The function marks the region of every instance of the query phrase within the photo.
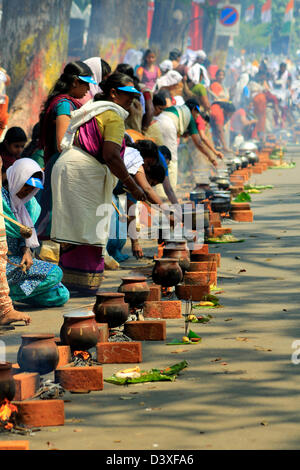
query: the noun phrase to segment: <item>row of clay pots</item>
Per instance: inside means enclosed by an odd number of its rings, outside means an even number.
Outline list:
[[[175,291],[178,298],[182,300],[186,300],[201,301],[204,296],[210,294],[210,285],[217,285],[217,268],[220,264],[220,254],[209,254],[207,249],[203,249],[191,252],[191,260],[189,269],[184,276],[183,283],[176,286]]]

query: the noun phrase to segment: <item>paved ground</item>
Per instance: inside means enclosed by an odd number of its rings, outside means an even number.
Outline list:
[[[79,395],[67,393],[65,406],[66,422],[64,427],[48,428],[29,438],[31,449],[95,449],[150,449],[298,449],[300,435],[299,382],[300,366],[291,362],[293,340],[300,340],[299,308],[300,298],[299,239],[300,161],[295,154],[297,166],[294,170],[270,170],[251,179],[258,184],[273,184],[275,188],[251,197],[256,222],[252,224],[231,223],[234,235],[245,239],[245,243],[224,245],[213,250],[222,254],[222,264],[219,273],[219,286],[224,292],[220,297],[225,308],[213,311],[214,318],[209,324],[193,326],[203,339],[200,345],[189,347],[167,346],[163,343],[143,343],[143,368],[165,367],[185,359],[189,365],[174,383],[159,383],[130,386],[125,388],[107,384],[102,392]],[[28,332],[52,332],[58,336],[62,320],[62,313],[93,302],[94,298],[84,299],[73,299],[62,309],[32,311],[32,324],[28,327],[18,327],[0,338],[7,343],[7,360],[15,362],[21,334]],[[168,340],[182,336],[184,325],[182,320],[168,320]],[[122,272],[108,272],[104,287],[118,287]],[[104,365],[104,377],[108,376],[124,366]],[[179,348],[185,352],[176,353]]]

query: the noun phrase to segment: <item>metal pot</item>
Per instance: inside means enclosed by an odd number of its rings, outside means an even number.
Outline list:
[[[235,156],[232,160],[236,166],[236,168],[237,170],[242,168],[242,162],[240,158],[241,157]]]
[[[225,190],[229,188],[230,186],[230,180],[224,177],[221,177],[216,179],[216,184],[218,185],[219,189],[223,189]]]
[[[249,164],[249,160],[247,156],[244,154],[245,155],[241,155],[240,157],[242,165],[242,168],[247,168]]]
[[[190,200],[196,204],[201,204],[206,198],[206,191],[204,190],[198,190],[190,193]]]
[[[211,208],[213,212],[221,213],[224,212],[229,212],[231,205],[231,197],[230,193],[220,191],[216,191],[215,193],[214,191],[213,197],[211,200]]]
[[[246,155],[249,161],[249,164],[254,165],[254,164],[259,162],[259,158],[257,154],[254,152],[249,152],[251,151],[247,152],[246,151]]]
[[[254,151],[254,152],[258,150],[257,144],[252,141],[245,141],[247,142],[243,142],[239,148],[239,153],[240,155],[245,154],[246,151]]]

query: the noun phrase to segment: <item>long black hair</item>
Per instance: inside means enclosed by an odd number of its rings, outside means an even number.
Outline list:
[[[140,87],[140,83],[139,79],[135,76],[133,67],[129,64],[123,63],[121,63],[117,65],[116,72],[122,73],[127,75],[130,77],[131,77],[135,87],[136,89],[137,87],[138,91],[141,91]]]
[[[5,142],[8,144],[24,142],[27,142],[27,137],[23,129],[19,127],[12,127],[8,129],[4,138],[4,142]]]
[[[99,85],[102,91],[102,93],[95,94],[94,101],[110,100],[110,91],[113,89],[118,89],[119,87],[123,87],[128,85],[128,83],[132,83],[133,79],[127,75],[124,74],[119,72],[116,72],[111,75],[105,80],[100,83]]]
[[[74,61],[76,62],[71,62],[66,65],[62,74],[59,78],[50,92],[46,101],[42,109],[40,116],[40,125],[42,129],[42,122],[43,120],[49,105],[51,103],[52,99],[61,94],[68,94],[75,80],[80,76],[93,76],[93,72],[88,65],[81,61]]]
[[[147,64],[147,59],[148,55],[152,54],[152,53],[156,55],[155,51],[151,50],[152,49],[147,49],[144,53],[141,64],[141,65],[144,69]]]

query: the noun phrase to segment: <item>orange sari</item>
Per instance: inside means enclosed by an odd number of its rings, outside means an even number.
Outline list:
[[[266,122],[266,115],[267,101],[265,93],[259,93],[253,98],[254,112],[258,120],[258,121],[253,132],[253,133],[252,137],[256,138],[258,135],[258,133],[263,133],[265,132]]]

